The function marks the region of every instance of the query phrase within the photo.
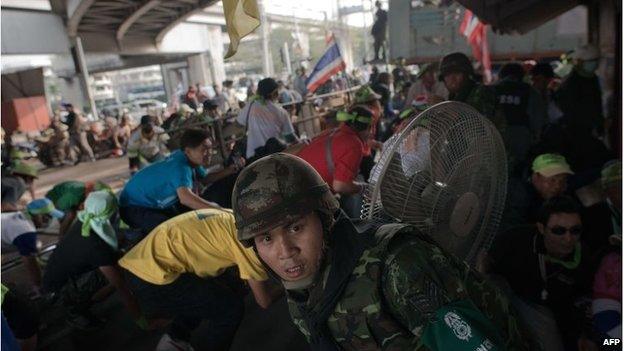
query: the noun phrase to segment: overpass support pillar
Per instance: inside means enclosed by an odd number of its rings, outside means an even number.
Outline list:
[[[189,78],[189,85],[194,85],[199,82],[202,85],[207,85],[212,83],[212,78],[210,73],[209,60],[208,56],[204,53],[189,56],[187,59]]]
[[[210,41],[208,43],[209,50],[207,53],[209,60],[211,76],[212,76],[212,82],[221,85],[226,78],[224,56],[224,44],[220,26],[208,26],[207,31],[208,29]]]
[[[75,53],[74,58],[77,62],[76,61],[76,65],[79,69],[79,76],[84,90],[84,94],[90,106],[91,113],[96,120],[98,115],[96,106],[89,80],[89,74],[85,57],[81,39],[80,37],[75,37],[74,39],[75,47]]]

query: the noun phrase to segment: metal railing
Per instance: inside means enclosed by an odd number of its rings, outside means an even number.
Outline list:
[[[308,96],[302,100],[279,104],[281,107],[290,106],[296,104],[301,104],[300,114],[297,120],[293,121],[293,125],[300,133],[304,132],[308,138],[312,138],[322,132],[320,120],[328,113],[312,113],[319,99],[325,102],[334,100],[336,102],[341,97],[345,98],[341,104],[330,106],[330,109],[336,109],[344,106],[348,106],[353,100],[353,93],[359,89],[360,85],[350,88],[325,94]],[[171,133],[176,133],[189,128],[204,127],[210,128],[218,145],[220,160],[215,160],[215,163],[227,159],[229,155],[228,145],[237,141],[243,138],[244,128],[233,128],[240,129],[231,134],[225,135],[224,128],[234,123],[238,115],[238,111],[234,113],[229,113],[221,117],[213,119],[212,121],[204,121],[170,129],[164,132]]]

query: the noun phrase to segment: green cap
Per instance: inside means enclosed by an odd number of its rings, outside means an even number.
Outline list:
[[[381,95],[375,93],[371,87],[367,85],[364,85],[356,91],[354,100],[355,104],[363,104],[371,102],[377,100],[381,99]]]
[[[38,173],[37,169],[33,166],[25,163],[23,162],[17,162],[12,169],[13,174],[29,176],[29,177],[38,178]]]
[[[549,153],[537,156],[533,162],[532,169],[534,173],[538,173],[546,177],[551,177],[560,174],[575,174],[571,170],[569,165],[566,160],[562,155]]]
[[[117,249],[118,243],[115,231],[109,219],[116,213],[118,207],[116,198],[109,192],[105,190],[91,192],[86,198],[84,206],[84,210],[78,212],[77,218],[82,222],[82,228],[81,233],[83,237],[88,237],[93,230],[100,238],[113,248]]]
[[[52,201],[56,208],[62,211],[76,210],[84,200],[86,195],[86,187],[85,183],[77,181],[66,181],[56,185],[44,196]]]
[[[21,160],[26,158],[27,154],[15,148],[12,148],[10,152],[10,159],[13,160]]]
[[[601,171],[601,182],[604,189],[611,186],[620,184],[622,180],[622,173],[621,166],[622,164],[620,160],[614,160],[606,163],[603,167]]]

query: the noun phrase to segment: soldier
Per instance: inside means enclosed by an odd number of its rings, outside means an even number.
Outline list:
[[[524,333],[505,295],[467,266],[445,253],[427,237],[410,225],[391,224],[377,228],[359,229],[338,210],[338,205],[328,186],[314,169],[298,157],[277,152],[259,160],[242,171],[235,186],[232,199],[239,239],[245,246],[253,247],[269,273],[280,280],[286,289],[292,319],[311,345],[313,350],[429,349],[434,350],[537,350]]]
[[[463,102],[473,107],[495,124],[500,131],[504,125],[504,121],[501,112],[497,110],[495,91],[474,81],[474,71],[471,63],[468,57],[462,53],[456,52],[445,56],[440,63],[439,72],[440,70],[439,80],[443,81],[449,93],[449,100]]]
[[[507,151],[513,161],[511,166],[517,175],[521,175],[527,165],[527,159],[531,146],[537,141],[543,125],[546,120],[546,108],[537,91],[524,81],[525,71],[520,63],[512,62],[504,65],[501,69],[499,75],[500,80],[495,86],[497,100],[505,118],[507,135],[503,135],[509,147]]]

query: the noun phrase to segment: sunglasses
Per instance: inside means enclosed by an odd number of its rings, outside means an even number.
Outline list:
[[[564,234],[568,232],[572,235],[577,236],[581,235],[581,234],[583,230],[582,226],[578,225],[568,228],[561,226],[555,226],[551,228],[549,228],[550,232],[558,236],[566,235]]]

